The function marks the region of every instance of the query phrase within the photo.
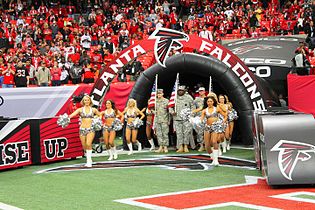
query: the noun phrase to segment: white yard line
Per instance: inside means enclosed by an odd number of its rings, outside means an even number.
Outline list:
[[[13,206],[0,202],[0,210],[23,210],[23,209]]]

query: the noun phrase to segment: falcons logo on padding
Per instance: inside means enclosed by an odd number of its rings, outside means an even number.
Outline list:
[[[238,47],[231,50],[235,55],[240,55],[256,50],[267,50],[276,49],[280,49],[283,47],[274,45],[267,45],[258,44],[254,45],[251,45]]]
[[[273,151],[279,151],[278,158],[278,163],[280,170],[284,177],[290,180],[292,180],[292,173],[298,161],[306,161],[310,159],[311,157],[310,153],[312,152],[315,153],[315,147],[314,145],[298,142],[285,140],[281,140],[270,150]]]
[[[158,28],[160,29],[155,30],[149,38],[150,39],[156,39],[154,50],[155,57],[157,61],[161,66],[166,67],[165,64],[166,59],[168,58],[169,54],[172,49],[178,50],[178,49],[182,48],[183,44],[179,42],[180,40],[189,41],[189,36],[185,33],[169,29],[162,28]]]

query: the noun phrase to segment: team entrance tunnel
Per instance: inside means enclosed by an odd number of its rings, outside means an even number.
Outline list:
[[[178,55],[175,55],[167,59],[165,68],[158,64],[156,64],[148,68],[138,79],[133,89],[130,94],[130,98],[136,99],[138,107],[142,108],[146,106],[148,101],[155,78],[155,75],[158,74],[159,82],[164,84],[168,83],[175,84],[173,79],[177,73],[183,74],[187,73],[196,75],[202,77],[207,77],[211,76],[213,80],[217,82],[226,93],[238,113],[239,117],[237,121],[239,132],[240,141],[245,145],[249,145],[253,144],[252,123],[252,113],[254,109],[248,92],[240,80],[230,68],[220,61],[213,57],[208,57],[196,54],[187,53],[183,53]],[[260,81],[261,89],[265,91],[263,94],[266,104],[278,104],[278,99],[274,97],[274,96],[266,83]],[[163,88],[163,85],[159,87]]]

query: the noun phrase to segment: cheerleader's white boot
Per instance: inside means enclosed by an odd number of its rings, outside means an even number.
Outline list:
[[[113,160],[113,155],[112,148],[111,148],[107,150],[109,154],[109,158],[108,159],[109,161]]]
[[[221,149],[222,143],[219,143],[218,150],[218,156],[222,156],[222,150]]]
[[[85,167],[92,167],[92,157],[91,159],[92,154],[92,150],[86,150],[86,162]]]
[[[149,139],[151,140],[148,140],[151,146],[149,150],[150,151],[154,151],[155,149],[155,147],[153,139]]]
[[[115,160],[119,157],[118,156],[117,151],[115,146],[110,149],[112,149],[113,157]]]
[[[129,149],[128,155],[129,155],[133,154],[133,150],[132,143],[128,143],[130,144],[127,144]]]
[[[214,147],[211,147],[211,151],[212,151],[210,154],[210,158],[214,159],[213,158],[213,155]]]
[[[224,141],[222,143],[222,152],[225,153],[226,153],[227,149],[227,142],[225,138]]]
[[[227,149],[229,152],[230,148],[230,144],[231,144],[230,140],[227,140]]]
[[[142,149],[142,144],[138,141],[137,140],[138,150],[139,151],[143,150]]]
[[[215,166],[219,166],[218,158],[219,156],[219,151],[217,150],[213,150],[213,160],[211,164]]]

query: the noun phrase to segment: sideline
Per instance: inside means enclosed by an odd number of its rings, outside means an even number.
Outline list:
[[[23,209],[13,206],[0,202],[0,210],[23,210]]]

